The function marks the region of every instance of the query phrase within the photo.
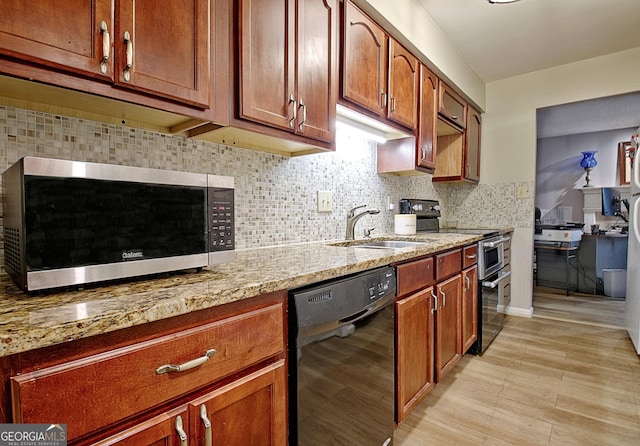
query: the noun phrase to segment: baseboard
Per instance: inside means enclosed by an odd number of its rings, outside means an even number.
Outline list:
[[[533,316],[533,307],[528,308],[530,309],[518,308],[514,308],[509,306],[507,309],[506,314],[521,317],[532,318]]]

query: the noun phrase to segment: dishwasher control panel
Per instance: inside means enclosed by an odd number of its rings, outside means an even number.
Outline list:
[[[298,327],[306,327],[319,326],[325,324],[339,324],[355,320],[372,310],[382,301],[393,300],[396,294],[396,277],[395,270],[391,267],[384,267],[298,289],[291,292],[290,297]]]

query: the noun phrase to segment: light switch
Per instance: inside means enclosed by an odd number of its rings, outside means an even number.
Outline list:
[[[332,196],[332,191],[317,191],[317,206],[318,212],[332,212],[333,203]]]

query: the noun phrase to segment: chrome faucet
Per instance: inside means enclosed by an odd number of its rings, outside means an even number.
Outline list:
[[[354,240],[354,230],[356,222],[361,218],[366,215],[371,215],[378,214],[380,211],[374,208],[364,211],[358,214],[355,214],[355,210],[366,207],[368,205],[361,205],[351,209],[347,215],[346,234],[345,236],[346,240]]]

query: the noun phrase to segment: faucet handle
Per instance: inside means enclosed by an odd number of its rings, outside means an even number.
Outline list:
[[[374,229],[375,231],[375,227],[371,228],[365,228],[364,231],[364,236],[365,238],[369,238],[371,237],[371,233]]]
[[[350,218],[354,217],[355,213],[356,210],[362,208],[366,207],[368,205],[364,204],[366,205],[360,205],[353,208],[349,211],[347,217]]]

